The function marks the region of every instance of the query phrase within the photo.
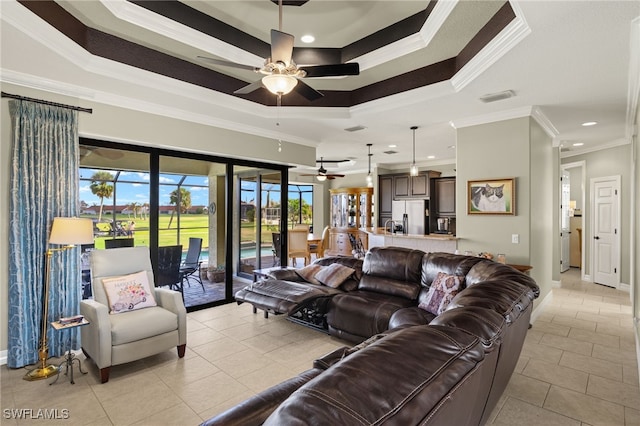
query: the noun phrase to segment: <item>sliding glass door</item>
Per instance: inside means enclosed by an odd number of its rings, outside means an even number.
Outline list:
[[[282,175],[281,171],[259,168],[236,167],[233,172],[236,179],[236,195],[237,205],[235,227],[237,235],[235,239],[238,243],[238,263],[237,267],[239,275],[247,278],[252,277],[254,269],[263,269],[280,264],[281,251],[280,244],[274,244],[274,237],[277,243],[281,232],[282,208]]]

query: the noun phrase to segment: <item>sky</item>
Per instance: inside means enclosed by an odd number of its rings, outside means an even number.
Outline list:
[[[209,202],[208,176],[188,176],[168,174],[161,174],[159,178],[160,184],[160,206],[170,205],[170,193],[176,189],[179,182],[184,178],[182,186],[191,193],[191,206],[207,206]],[[135,202],[141,205],[149,202],[149,173],[139,172],[130,172],[120,171],[117,177],[116,196],[116,205],[128,205]],[[80,200],[90,205],[100,205],[100,199],[90,191],[91,176],[100,170],[80,168]],[[255,183],[243,181],[242,201],[249,203],[255,201]],[[305,193],[304,198],[308,204],[312,204],[312,193]],[[270,194],[270,200],[278,200],[280,191]],[[113,198],[105,199],[105,204],[113,204]],[[267,184],[269,188],[279,189],[279,185]],[[263,205],[265,202],[266,192],[263,196]],[[114,177],[117,172],[109,171]],[[293,195],[290,188],[290,197]]]

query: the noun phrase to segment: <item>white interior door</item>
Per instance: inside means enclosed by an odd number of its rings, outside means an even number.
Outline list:
[[[564,272],[568,270],[570,266],[570,233],[571,235],[570,226],[569,210],[570,198],[570,177],[569,172],[563,168],[561,178],[561,247],[561,261],[560,272]]]
[[[619,267],[620,263],[619,254],[619,223],[620,201],[619,196],[620,176],[591,179],[593,213],[594,211],[592,232],[593,238],[593,260],[594,282],[617,288],[619,283]]]

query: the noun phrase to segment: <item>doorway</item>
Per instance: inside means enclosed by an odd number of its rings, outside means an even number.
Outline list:
[[[593,279],[596,283],[618,288],[620,281],[620,235],[618,231],[620,227],[620,175],[608,177],[594,178],[590,180],[591,196],[591,210],[593,211],[592,238],[591,243]]]
[[[560,225],[561,232],[560,237],[561,259],[562,263],[561,273],[572,269],[580,269],[581,280],[590,280],[585,267],[586,249],[585,240],[587,221],[586,196],[585,192],[586,176],[586,165],[584,161],[561,164],[561,173],[562,179],[560,183],[561,204]]]

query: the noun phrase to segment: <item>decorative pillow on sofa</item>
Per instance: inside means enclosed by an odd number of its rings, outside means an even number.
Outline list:
[[[146,270],[140,272],[124,276],[108,278],[102,280],[103,285],[109,302],[110,314],[116,314],[131,311],[147,307],[157,306],[154,296],[149,284]]]
[[[464,280],[464,276],[449,275],[443,272],[439,272],[431,285],[428,293],[425,299],[419,304],[419,308],[423,309],[435,315],[438,315],[443,312],[451,301],[460,290],[461,292],[461,284]]]
[[[317,274],[316,272],[315,278],[322,284],[333,288],[337,288],[353,275],[355,273],[355,269],[336,263],[332,264],[322,268]]]
[[[315,264],[311,264],[300,269],[296,269],[295,271],[301,278],[307,282],[318,285],[323,284],[316,278],[316,274],[325,267]]]

